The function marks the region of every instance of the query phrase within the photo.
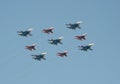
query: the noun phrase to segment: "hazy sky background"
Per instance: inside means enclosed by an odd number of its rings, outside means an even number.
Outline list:
[[[120,38],[119,39],[120,33],[120,25],[119,27],[120,21],[120,0],[0,0],[0,30],[1,28],[0,35],[0,52],[0,84],[36,84],[34,83],[41,84],[120,84]],[[47,40],[51,38],[57,38],[60,36],[64,36],[63,45],[56,46],[49,44]],[[77,21],[84,21],[81,25],[82,29],[72,30],[66,28],[65,23],[74,23]],[[31,38],[30,36],[26,38],[21,36],[17,35],[17,31],[22,30],[26,30],[30,27],[34,28],[32,32],[33,36]],[[93,41],[95,44],[95,46],[91,47],[95,50],[86,52],[78,50],[77,46],[92,43]],[[47,60],[37,61],[32,59],[31,54],[39,54],[46,51],[49,53],[45,56]],[[42,33],[42,29],[51,27],[52,26],[55,28],[54,33],[49,35]],[[37,50],[33,51],[27,51],[24,46],[33,44],[33,43],[37,43]],[[74,36],[84,34],[82,33],[87,33],[87,40],[81,41],[74,39]],[[63,58],[56,56],[56,53],[64,51],[64,50],[68,50],[68,57]]]

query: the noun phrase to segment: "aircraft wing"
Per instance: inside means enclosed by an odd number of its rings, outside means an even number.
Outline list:
[[[65,37],[62,36],[57,39],[63,39]]]
[[[87,45],[92,46],[95,44],[93,43]]]
[[[79,21],[75,23],[80,24],[84,21]]]
[[[28,31],[32,31],[34,29],[30,28],[29,27]]]
[[[40,54],[45,55],[48,53],[46,52]]]

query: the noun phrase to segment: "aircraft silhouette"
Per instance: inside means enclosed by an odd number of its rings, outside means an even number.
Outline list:
[[[35,44],[31,44],[33,45],[25,46],[25,48],[31,51],[34,50],[36,50],[35,46],[37,45]]]
[[[32,29],[27,29],[29,30],[21,31],[17,31],[18,35],[26,37],[29,35],[29,36],[33,36],[32,35],[31,33]]]
[[[55,28],[51,27],[47,29],[43,29],[43,32],[48,34],[53,33],[53,29]]]
[[[77,22],[72,24],[71,23],[67,24],[66,23],[66,27],[70,29],[74,29],[75,31],[76,28],[80,29],[81,28],[80,25],[82,22],[82,21]]]
[[[75,36],[75,39],[82,40],[80,41],[85,40],[86,40],[85,36],[86,38],[86,32],[85,34],[77,36]]]
[[[82,46],[84,45],[78,46],[80,50],[84,51],[93,50],[91,47],[95,44],[93,43],[86,45]]]
[[[60,37],[57,39],[52,39],[48,40],[50,44],[57,45],[59,43],[60,44],[64,44],[61,42],[64,37]]]
[[[34,57],[31,59],[33,59],[41,61],[41,59],[46,60],[45,56],[47,53],[48,52],[43,52],[45,53],[42,53],[38,55],[34,54],[36,55],[30,55]]]
[[[65,52],[58,52],[57,55],[61,57],[63,57],[67,56],[68,51],[63,51]]]

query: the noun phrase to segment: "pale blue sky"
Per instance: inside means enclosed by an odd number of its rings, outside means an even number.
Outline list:
[[[120,28],[119,24],[120,20],[120,0],[58,0],[60,1],[54,0],[0,0],[0,30],[1,28],[0,35],[1,40],[0,44],[1,48],[0,49],[1,53],[0,58],[0,84],[36,84],[34,83],[41,84],[120,84],[120,53],[119,45],[120,41]],[[17,33],[18,30],[25,30],[32,26],[33,28],[32,35],[34,36],[26,38],[18,36]],[[93,47],[94,51],[83,52],[78,50],[77,46],[87,44],[93,42],[96,44]],[[57,38],[60,36],[64,36],[63,45],[56,46],[48,44],[48,39],[53,38]],[[66,28],[65,25],[67,23],[73,23],[82,20],[83,22],[81,25],[82,29],[72,30]],[[45,51],[49,52],[46,56],[46,61],[42,60],[41,62],[32,59],[31,54],[38,54]],[[24,49],[24,46],[32,44],[33,43],[37,43],[37,51],[28,51]],[[73,38],[75,35],[79,35],[87,32],[87,40],[83,41],[79,41]],[[43,28],[47,28],[53,26],[54,28],[54,34],[47,35],[41,32]],[[56,52],[63,51],[68,49],[68,57],[64,58],[59,58],[61,57],[56,56]]]

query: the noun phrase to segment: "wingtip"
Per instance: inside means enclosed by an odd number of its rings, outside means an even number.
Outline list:
[[[94,46],[96,44],[94,43],[91,43],[87,45],[91,46]]]
[[[34,29],[30,28],[29,27],[28,31],[32,31]]]
[[[66,53],[68,53],[68,50],[63,51]]]
[[[31,45],[35,46],[38,44],[35,43]]]
[[[49,29],[54,29],[54,27],[50,27]]]
[[[45,55],[48,53],[46,52],[41,53],[44,55]]]
[[[63,39],[65,37],[62,36],[57,39]]]
[[[85,36],[88,34],[86,33],[82,34]]]
[[[79,21],[75,23],[79,23],[77,24],[83,23],[83,21]]]

